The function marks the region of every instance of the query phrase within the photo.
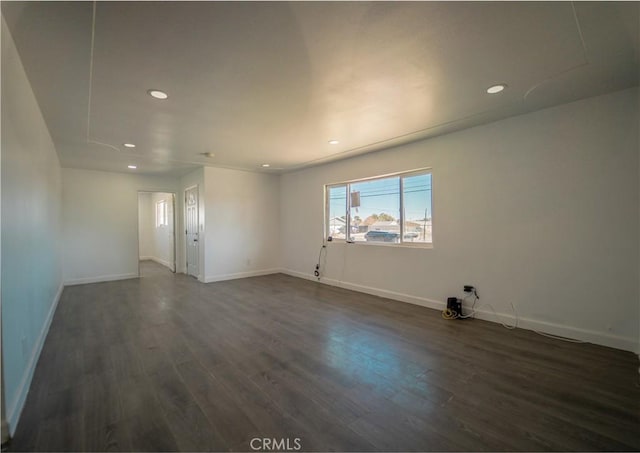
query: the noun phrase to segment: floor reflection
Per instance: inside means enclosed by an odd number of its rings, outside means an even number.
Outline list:
[[[399,383],[404,379],[403,375],[404,363],[398,358],[399,354],[396,347],[379,335],[363,331],[347,333],[339,321],[336,325],[329,328],[325,352],[325,358],[328,364],[361,383],[380,384],[381,380],[388,384]]]

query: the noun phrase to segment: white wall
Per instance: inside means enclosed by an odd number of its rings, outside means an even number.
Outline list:
[[[3,17],[2,22],[2,109],[1,172],[2,217],[1,222],[2,261],[5,265],[1,268],[3,378],[5,402],[10,431],[14,432],[50,322],[62,289],[60,250],[61,173],[58,157],[14,44]]]
[[[62,174],[63,188],[64,276],[65,284],[75,284],[138,277],[138,191],[176,192],[178,185],[178,178],[145,176],[133,174],[114,173],[64,168]]]
[[[280,228],[279,177],[275,175],[206,167],[204,172],[206,215],[206,229],[205,278],[207,282],[276,272],[279,267]]]
[[[138,230],[139,258],[140,260],[149,259],[154,253],[154,246],[153,242],[154,234],[152,228],[152,216],[153,212],[151,206],[151,192],[140,192],[138,198]]]
[[[1,413],[0,422],[0,440],[3,445],[9,438],[9,429],[6,412],[6,402],[4,386],[4,379],[2,370],[3,368],[1,350],[0,351],[0,415]],[[0,307],[2,306],[1,291],[2,287],[1,280],[1,252],[0,255]],[[1,224],[1,158],[0,160],[0,226]],[[2,30],[5,26],[4,19],[2,16],[1,21]],[[2,317],[1,314],[2,312],[0,308],[0,326],[1,324]],[[0,137],[2,137],[1,124],[0,120]],[[0,89],[0,99],[2,99],[1,87]],[[1,233],[0,235],[0,251],[1,249]],[[0,146],[0,154],[1,152],[2,146]]]
[[[281,185],[282,266],[293,275],[309,277],[314,268],[323,236],[323,184],[423,167],[433,167],[434,249],[392,248],[378,245],[329,243],[328,251],[327,282],[438,308],[448,296],[460,295],[462,284],[476,285],[483,302],[491,302],[499,312],[510,314],[510,301],[516,306],[521,326],[632,350],[638,348],[639,290],[639,211],[637,126],[638,122],[637,90],[627,90],[507,119],[467,130],[371,154],[283,175]]]
[[[152,260],[173,270],[174,266],[174,222],[173,197],[171,193],[158,192],[154,193],[148,192],[142,192],[139,194],[138,211],[139,219],[138,223],[139,233],[139,251],[140,259]],[[157,203],[162,201],[166,202],[169,225],[164,225],[156,226],[156,207]]]

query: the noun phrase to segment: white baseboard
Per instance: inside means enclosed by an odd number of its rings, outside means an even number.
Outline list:
[[[129,273],[125,274],[120,274],[89,277],[74,279],[69,279],[64,282],[64,286],[69,286],[85,284],[106,282],[119,280],[130,279],[139,277],[137,273]]]
[[[320,283],[326,284],[377,296],[422,306],[438,310],[443,310],[446,305],[445,303],[437,300],[414,296],[408,294],[390,291],[376,288],[322,277]],[[302,273],[295,271],[282,268],[281,272],[288,275],[314,281],[318,281],[317,277],[310,274]]]
[[[638,353],[640,349],[637,340],[630,337],[626,337],[572,326],[567,326],[559,324],[527,318],[518,317],[518,327],[528,330],[540,331],[545,333],[583,341],[622,350]],[[501,318],[505,318],[512,322],[514,316],[497,313]],[[483,316],[491,316],[495,319],[495,315],[491,312],[483,311]],[[480,319],[488,319],[484,317]]]
[[[11,407],[7,407],[7,422],[9,426],[9,432],[12,437],[15,431],[26,400],[36,366],[50,327],[54,315],[64,288],[64,284],[60,284],[39,336],[32,350],[30,358],[26,369],[19,384],[17,396]]]
[[[637,340],[633,338],[614,335],[603,332],[596,331],[570,326],[556,324],[529,318],[518,317],[518,328],[537,331],[614,348],[634,352],[638,355],[640,347]],[[445,302],[407,294],[326,278],[322,278],[320,282],[329,285],[413,304],[442,311],[446,306]],[[515,324],[515,318],[512,314],[497,312],[498,320],[492,311],[480,307],[476,312],[476,318],[497,323],[501,322],[511,325]],[[287,269],[281,269],[282,273],[295,277],[318,281],[315,276]]]
[[[151,256],[146,256],[144,257],[140,257],[140,261],[148,260],[151,261],[155,262],[168,268],[173,271],[173,264],[168,261],[163,260],[159,258]]]
[[[221,274],[212,276],[208,276],[204,278],[204,283],[209,283],[228,280],[266,275],[278,273],[282,273],[282,270],[278,268],[274,268],[272,269],[261,270],[227,274]]]

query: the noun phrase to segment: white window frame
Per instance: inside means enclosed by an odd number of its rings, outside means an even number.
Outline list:
[[[323,229],[325,242],[331,237],[332,241],[346,243],[371,246],[402,247],[433,248],[434,239],[433,236],[434,223],[433,194],[433,173],[431,167],[410,170],[351,180],[332,183],[324,185],[324,225]],[[364,242],[351,240],[351,184],[367,181],[371,181],[391,178],[394,177],[399,177],[399,222],[400,240],[396,243],[392,243],[369,241]],[[431,175],[431,227],[432,231],[431,242],[420,242],[406,241],[404,237],[405,233],[404,214],[404,178],[414,176],[425,175],[427,174]],[[330,233],[329,217],[330,211],[328,192],[330,188],[342,187],[343,185],[346,189],[346,237],[345,239],[332,237]]]

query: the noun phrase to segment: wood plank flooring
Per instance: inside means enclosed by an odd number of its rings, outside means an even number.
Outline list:
[[[144,262],[140,279],[69,287],[65,288],[39,361],[23,414],[10,448],[19,451],[252,451],[251,438],[291,439],[299,438],[304,451],[640,451],[640,393],[637,358],[633,354],[588,344],[574,344],[546,338],[524,330],[507,331],[499,325],[478,320],[444,321],[437,311],[318,284],[280,274],[204,285],[185,275],[175,275],[157,264]]]

